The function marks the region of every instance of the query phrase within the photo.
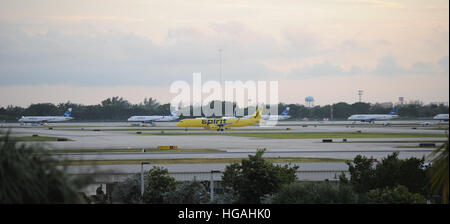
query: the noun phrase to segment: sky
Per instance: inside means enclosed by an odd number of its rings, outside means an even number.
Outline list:
[[[139,103],[152,96],[162,103],[168,103],[175,96],[169,92],[170,85],[180,79],[192,84],[192,73],[202,72],[202,80],[219,80],[221,70],[224,80],[273,80],[278,81],[279,102],[305,104],[305,96],[314,96],[316,106],[342,102],[354,103],[358,100],[358,90],[364,90],[362,100],[366,102],[397,102],[399,97],[404,97],[406,101],[420,100],[425,103],[449,101],[449,2],[442,0],[313,0],[309,1],[287,0],[266,1],[220,0],[216,1],[204,0],[168,0],[162,1],[140,0],[119,1],[109,0],[56,0],[26,1],[22,0],[8,1],[0,0],[0,107],[10,105],[27,106],[33,103],[57,103],[69,101],[86,105],[97,104],[109,97],[120,96],[134,103]]]

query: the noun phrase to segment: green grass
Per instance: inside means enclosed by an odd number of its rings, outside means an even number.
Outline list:
[[[447,141],[443,140],[442,141],[436,140],[438,141],[432,140],[396,140],[394,141],[346,141],[348,142],[340,141],[334,141],[331,143],[443,143]]]
[[[66,141],[73,141],[73,140],[66,138],[58,137],[40,136],[32,137],[34,136],[9,136],[9,139],[20,142],[37,141],[37,142],[46,141],[58,141],[58,139],[66,139]],[[6,138],[2,136],[1,138],[0,136],[0,141],[2,141]]]
[[[86,165],[120,165],[139,164],[142,162],[148,162],[151,164],[215,164],[213,163],[230,164],[236,162],[241,162],[242,158],[187,158],[183,159],[154,159],[132,160],[85,160],[79,161],[80,160],[61,161],[57,162],[62,165],[71,165],[75,166]],[[263,159],[267,160],[266,161],[274,163],[288,163],[311,162],[343,162],[348,161],[343,159],[321,158],[281,157],[268,157]]]
[[[164,129],[158,128],[114,128],[106,129],[98,128],[90,129],[82,128],[84,129],[78,128],[71,128],[73,129],[67,128],[61,128],[55,127],[52,129],[56,130],[71,131],[77,130],[75,131],[91,131],[95,130],[106,131],[106,132],[111,131],[124,131],[131,132],[131,131],[135,132],[139,131],[144,132],[148,132],[152,131],[156,132],[167,131],[205,131],[205,129],[187,129],[187,130],[183,128],[170,128]],[[230,129],[226,131],[282,131],[286,130],[285,128],[273,129],[268,129],[263,128],[259,129]]]
[[[306,132],[298,133],[300,132],[292,133],[231,133],[214,132],[210,133],[142,133],[141,135],[167,136],[190,135],[221,135],[226,136],[249,137],[263,138],[278,139],[312,139],[335,138],[348,138],[346,139],[355,138],[417,138],[440,137],[446,137],[446,134],[434,134],[412,133],[357,133],[355,132],[351,133],[339,132],[341,133],[327,132]]]
[[[120,149],[69,149],[47,150],[42,153],[58,154],[65,153],[125,153],[138,152],[142,152],[142,148],[122,148]],[[180,152],[223,152],[222,150],[206,148],[181,149],[175,149],[177,150],[171,149],[163,149],[159,150],[155,148],[145,148],[146,152],[146,153],[167,152],[179,153]]]
[[[419,145],[413,146],[397,146],[394,148],[429,148],[434,149],[440,146],[441,145],[436,144],[436,146],[417,146]]]

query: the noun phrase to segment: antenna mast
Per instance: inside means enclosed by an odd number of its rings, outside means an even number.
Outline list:
[[[363,90],[358,90],[359,100],[360,104],[361,102],[362,97],[363,93]]]

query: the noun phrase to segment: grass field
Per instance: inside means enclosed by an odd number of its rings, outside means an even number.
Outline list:
[[[278,139],[312,139],[335,138],[344,138],[348,139],[355,138],[413,138],[444,137],[447,135],[443,134],[434,134],[412,133],[353,133],[346,133],[342,132],[338,133],[330,132],[322,132],[282,133],[231,133],[213,132],[211,133],[143,133],[140,135],[166,136],[189,135],[221,135],[226,136],[249,137],[263,138]]]
[[[143,132],[147,132],[154,131],[152,132],[171,131],[205,131],[205,129],[195,129],[169,128],[165,129],[161,128],[102,128],[61,128],[55,127],[54,130],[73,131],[92,131],[96,130],[100,131],[104,131],[108,132],[109,131],[124,131],[131,132],[131,131],[135,132],[139,131]],[[282,131],[286,130],[285,128],[273,129],[275,128],[270,129],[266,128],[263,128],[259,129],[230,129],[226,131]]]
[[[65,141],[73,141],[73,140],[66,138],[58,137],[40,136],[34,136],[36,137],[30,136],[16,136],[18,137],[13,136],[9,136],[9,139],[20,142],[26,142],[31,141],[35,142],[48,141],[58,141],[58,139],[65,139]],[[5,137],[4,136],[0,136],[0,141],[3,141]]]
[[[74,153],[125,153],[138,152],[142,152],[142,148],[129,148],[131,149],[125,148],[117,149],[69,149],[47,150],[43,152],[45,153],[55,154]],[[149,148],[145,148],[145,153],[167,152],[179,153],[182,152],[224,152],[224,151],[216,149],[204,148],[182,149],[163,149]]]
[[[331,143],[443,143],[447,141],[443,140],[396,140],[394,141],[346,141],[348,142],[340,141],[334,141]]]
[[[83,160],[81,161],[77,160],[59,161],[58,163],[62,165],[70,165],[74,166],[89,165],[120,165],[137,164],[141,164],[141,162],[148,162],[151,164],[212,164],[216,163],[229,164],[236,162],[241,162],[242,158],[188,158],[184,159],[155,159],[133,160]],[[312,162],[343,162],[348,161],[343,159],[321,158],[316,158],[284,157],[278,157],[274,158],[270,157],[265,157],[264,159],[269,162],[276,163],[289,163]]]

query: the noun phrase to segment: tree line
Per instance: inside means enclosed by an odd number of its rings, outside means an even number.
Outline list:
[[[26,108],[18,106],[14,106],[0,107],[0,121],[16,121],[22,116],[55,116],[62,115],[68,108],[72,108],[72,116],[77,121],[124,121],[129,117],[135,115],[170,115],[170,104],[161,104],[151,97],[145,98],[143,102],[137,104],[133,104],[121,97],[116,96],[103,100],[100,104],[94,105],[85,105],[68,102],[55,105],[51,103],[42,103],[32,104]],[[359,102],[351,104],[343,102],[339,102],[331,105],[315,106],[310,108],[300,104],[292,104],[278,103],[278,110],[280,114],[286,107],[290,107],[289,115],[296,120],[300,119],[319,120],[326,118],[330,120],[346,120],[351,114],[388,114],[394,107],[377,103],[373,104],[364,102]],[[438,114],[450,112],[448,106],[443,104],[428,104],[426,105],[419,101],[398,105],[397,113],[401,118],[430,118]],[[222,102],[222,114],[225,114],[225,105],[233,105],[233,109],[237,104],[229,102]],[[248,112],[248,108],[244,108],[245,114]],[[191,117],[193,116],[181,116],[181,118]],[[214,102],[210,102],[211,108]],[[189,106],[192,112],[193,106]]]

